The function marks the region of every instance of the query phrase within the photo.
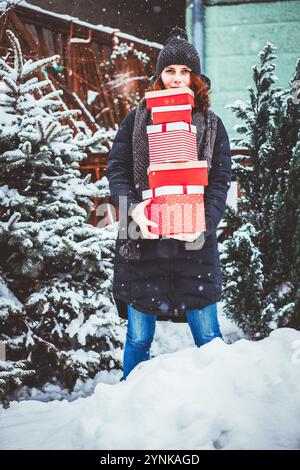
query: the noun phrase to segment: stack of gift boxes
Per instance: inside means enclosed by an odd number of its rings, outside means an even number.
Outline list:
[[[150,165],[148,169],[148,179],[149,189],[143,191],[143,199],[152,199],[146,208],[148,218],[158,224],[157,228],[149,227],[150,232],[163,236],[181,233],[205,232],[204,194],[204,186],[208,184],[207,162],[198,160],[196,126],[192,125],[192,108],[194,104],[194,94],[192,90],[186,87],[149,92],[145,94],[147,109],[151,111],[153,125],[146,126],[148,136]]]

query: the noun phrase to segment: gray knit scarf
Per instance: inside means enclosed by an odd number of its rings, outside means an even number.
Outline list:
[[[142,191],[148,188],[148,179],[147,170],[150,164],[149,157],[149,147],[146,126],[152,124],[151,119],[151,112],[146,107],[146,101],[144,97],[140,102],[136,112],[132,141],[133,163],[133,172],[135,188],[140,199],[142,202]],[[211,167],[211,163],[217,130],[217,117],[213,111],[209,110],[202,112],[195,108],[192,111],[192,124],[196,126],[197,130],[197,140],[198,160],[207,160],[208,173]],[[130,237],[127,242],[120,247],[120,254],[127,259],[141,259],[141,249],[139,240],[132,240]]]

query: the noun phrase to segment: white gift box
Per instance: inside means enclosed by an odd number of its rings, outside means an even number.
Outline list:
[[[197,151],[197,139],[196,135],[197,131],[196,126],[180,121],[177,122],[153,125],[147,126],[147,130],[149,145],[149,152],[150,164],[186,161],[194,161],[198,160]]]

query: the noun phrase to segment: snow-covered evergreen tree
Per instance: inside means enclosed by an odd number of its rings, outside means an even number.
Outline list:
[[[276,58],[274,54],[276,48],[268,42],[259,56],[260,66],[253,66],[253,76],[254,86],[249,87],[250,100],[245,103],[238,101],[229,107],[243,123],[237,126],[237,131],[244,137],[232,140],[239,146],[248,148],[249,157],[240,156],[234,157],[234,170],[238,179],[242,195],[238,205],[238,214],[227,213],[228,223],[233,222],[235,232],[224,244],[222,251],[225,286],[224,291],[225,311],[232,318],[251,336],[259,337],[267,334],[273,329],[280,326],[300,327],[299,296],[299,262],[295,257],[300,244],[296,234],[299,229],[299,148],[300,143],[299,122],[299,104],[293,99],[292,88],[288,90],[273,87],[277,78],[274,74],[275,64],[271,62]],[[296,76],[299,80],[299,61],[296,67]]]
[[[9,391],[16,387],[29,377],[34,376],[34,371],[29,369],[29,365],[28,361],[19,361],[7,360],[7,351],[9,350],[11,359],[16,358],[20,355],[26,334],[24,311],[22,305],[8,288],[2,277],[0,277],[0,366],[0,402],[4,401]]]
[[[82,179],[79,169],[79,162],[86,156],[85,149],[109,144],[108,135],[101,130],[94,135],[86,136],[81,133],[75,134],[66,122],[75,112],[61,107],[60,91],[54,91],[50,81],[41,79],[40,71],[46,66],[57,62],[59,56],[33,61],[24,61],[18,40],[11,31],[7,31],[13,50],[13,57],[0,58],[0,253],[0,267],[5,285],[10,289],[16,301],[14,305],[2,301],[0,314],[1,324],[0,339],[6,343],[7,359],[15,361],[15,367],[19,367],[17,361],[29,360],[30,368],[35,370],[34,385],[40,385],[48,381],[55,381],[72,387],[78,377],[84,378],[91,377],[101,369],[109,370],[120,366],[116,349],[121,346],[120,333],[122,328],[120,320],[115,314],[111,290],[112,280],[112,260],[117,229],[115,225],[99,229],[85,223],[88,214],[93,208],[92,198],[109,192],[107,183],[91,184],[89,175]]]

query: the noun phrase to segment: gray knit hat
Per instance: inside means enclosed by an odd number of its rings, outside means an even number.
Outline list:
[[[181,28],[177,26],[171,29],[169,36],[159,54],[156,65],[156,71],[154,76],[150,80],[150,86],[159,77],[165,67],[176,64],[181,65],[185,65],[190,68],[192,72],[202,77],[206,82],[209,89],[210,87],[210,80],[206,76],[201,74],[200,58],[196,49],[192,44],[188,42],[188,38],[186,32]]]

